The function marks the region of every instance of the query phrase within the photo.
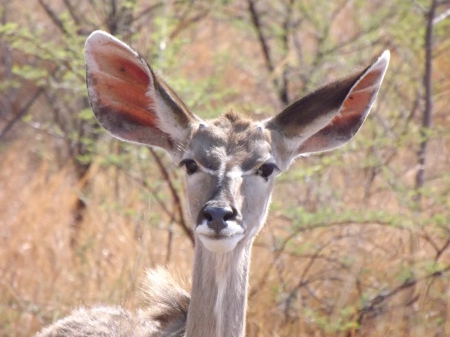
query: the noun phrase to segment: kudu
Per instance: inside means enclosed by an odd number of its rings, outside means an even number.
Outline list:
[[[142,58],[127,45],[105,32],[96,31],[87,39],[85,52],[87,87],[92,108],[99,123],[112,135],[126,141],[163,148],[171,156],[175,163],[186,170],[188,213],[196,239],[192,286],[190,296],[175,283],[168,273],[160,269],[149,273],[147,288],[150,305],[133,316],[122,308],[97,307],[92,309],[80,309],[41,332],[38,336],[144,336],[235,337],[244,336],[249,264],[253,240],[265,221],[275,177],[287,169],[296,156],[331,150],[347,143],[357,132],[365,120],[376,97],[388,65],[390,54],[386,50],[369,68],[327,85],[295,102],[273,118],[261,121],[252,121],[230,111],[214,120],[204,121],[192,113],[170,87],[157,76]]]

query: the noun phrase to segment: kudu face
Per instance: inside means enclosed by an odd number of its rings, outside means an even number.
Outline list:
[[[277,162],[272,151],[269,132],[256,123],[243,119],[232,113],[229,113],[214,121],[201,123],[188,142],[181,163],[186,169],[187,192],[190,215],[195,233],[208,250],[215,252],[227,252],[235,248],[237,243],[247,241],[254,237],[264,222],[275,176],[278,170]]]
[[[166,150],[177,164],[185,169],[187,174],[187,196],[191,221],[196,236],[209,251],[222,253],[232,251],[238,244],[249,241],[257,234],[265,219],[275,177],[279,171],[286,170],[294,158],[301,155],[330,150],[347,143],[357,132],[365,120],[379,89],[389,61],[389,52],[384,52],[372,65],[361,72],[330,84],[295,102],[273,118],[260,122],[249,121],[233,113],[228,113],[212,121],[203,121],[191,112],[187,108],[170,87],[154,74],[150,67],[129,47],[109,34],[98,31],[91,34],[87,41],[85,54],[88,91],[94,113],[100,124],[114,136],[127,141],[160,147]]]

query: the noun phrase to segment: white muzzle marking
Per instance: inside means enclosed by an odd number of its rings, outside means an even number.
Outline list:
[[[229,252],[234,249],[239,241],[241,241],[244,236],[244,229],[234,221],[227,221],[227,227],[222,230],[218,236],[215,231],[208,226],[206,221],[204,221],[196,228],[196,232],[201,241],[208,250],[215,253],[224,253]]]

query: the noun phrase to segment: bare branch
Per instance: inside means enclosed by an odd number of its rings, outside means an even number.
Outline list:
[[[252,23],[257,33],[259,42],[261,46],[266,66],[269,72],[272,73],[275,69],[270,52],[270,49],[266,38],[262,30],[262,26],[259,15],[256,10],[253,0],[248,0],[248,9],[250,13]]]
[[[421,208],[422,193],[421,190],[424,184],[425,168],[427,149],[429,140],[429,133],[432,122],[432,111],[433,107],[432,96],[432,61],[433,57],[432,53],[433,45],[433,30],[434,26],[433,23],[435,12],[437,5],[437,0],[433,0],[427,15],[427,24],[425,38],[425,67],[423,80],[425,108],[424,109],[421,129],[420,134],[421,138],[420,147],[418,153],[418,169],[415,181],[415,188],[416,194],[414,197],[415,206],[419,211]]]
[[[282,64],[283,69],[281,79],[279,79],[274,75],[278,70],[272,57],[268,40],[263,31],[263,25],[260,19],[260,14],[257,12],[255,4],[253,0],[247,0],[251,22],[257,34],[259,43],[261,47],[265,64],[270,75],[272,75],[272,82],[277,92],[280,102],[287,106],[290,102],[288,95],[288,71],[285,64]],[[283,31],[281,40],[284,56],[289,55],[289,33],[291,29],[291,23],[293,7],[295,0],[289,0],[288,4],[284,13],[285,19],[282,24]]]
[[[180,198],[173,184],[168,172],[157,153],[151,148],[148,149],[156,161],[162,175],[163,175],[164,179],[168,185],[170,191],[174,202],[174,206],[177,210],[179,217],[180,225],[181,227],[192,243],[193,246],[195,243],[193,232],[187,224],[184,218],[184,215]]]
[[[68,32],[65,28],[63,23],[58,17],[55,13],[50,7],[51,6],[46,5],[43,0],[38,0],[40,4],[43,8],[44,10],[51,20],[60,31],[64,34],[68,34]]]
[[[25,115],[33,104],[39,97],[44,91],[44,87],[43,89],[42,87],[37,89],[35,93],[31,98],[19,112],[10,120],[0,133],[0,140],[5,137],[5,136],[9,130],[13,127],[13,125]]]
[[[71,17],[74,21],[76,25],[80,25],[81,24],[81,20],[80,19],[76,13],[75,7],[73,5],[70,0],[63,0],[63,1],[66,6]]]
[[[425,280],[434,279],[446,275],[450,270],[450,266],[446,266],[440,270],[424,276],[420,278],[410,278],[406,280],[400,285],[396,287],[390,291],[380,294],[375,297],[367,304],[360,310],[359,316],[357,321],[360,326],[364,317],[364,316],[370,312],[376,311],[379,306],[388,299],[393,297],[403,291],[415,286],[420,282]],[[410,300],[409,304],[413,303]]]

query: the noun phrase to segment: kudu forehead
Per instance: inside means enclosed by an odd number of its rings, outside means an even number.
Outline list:
[[[193,155],[197,161],[207,168],[213,170],[220,170],[226,162],[225,171],[235,167],[239,167],[244,171],[249,170],[259,162],[266,159],[271,151],[270,144],[270,134],[256,123],[230,113],[202,125],[194,133],[188,149]]]

